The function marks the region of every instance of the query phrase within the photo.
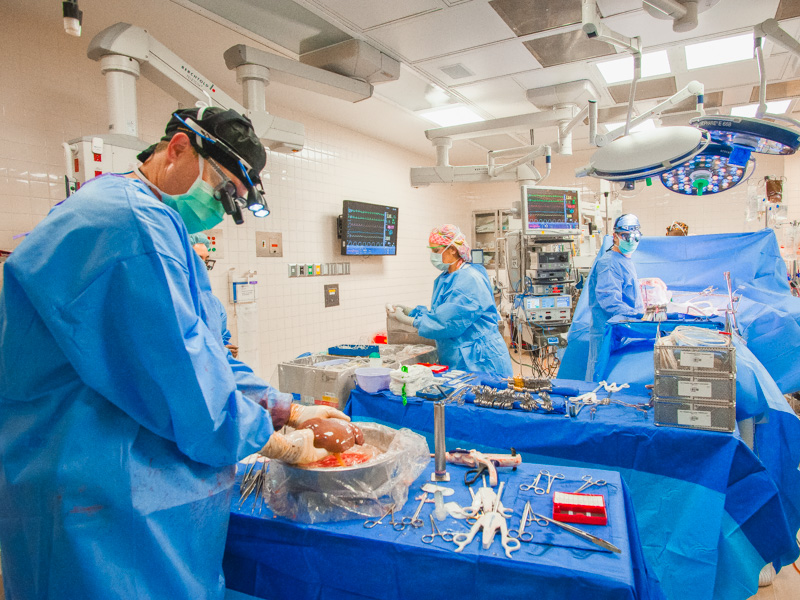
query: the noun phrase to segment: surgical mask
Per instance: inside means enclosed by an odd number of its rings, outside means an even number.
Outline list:
[[[442,253],[431,252],[430,259],[432,265],[439,270],[442,271],[448,270],[451,264],[444,263],[442,257]]]
[[[198,156],[199,164],[199,174],[197,178],[186,192],[174,195],[163,192],[153,184],[136,168],[136,172],[147,184],[160,193],[162,201],[180,214],[189,233],[198,233],[212,228],[222,222],[225,212],[221,202],[216,199],[214,193],[214,187],[202,179],[205,161],[202,156]]]
[[[632,239],[630,240],[620,239],[619,244],[619,249],[622,254],[626,256],[631,255],[637,248],[640,241]]]

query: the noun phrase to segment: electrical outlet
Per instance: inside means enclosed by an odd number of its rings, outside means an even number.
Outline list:
[[[290,278],[299,276],[298,275],[298,265],[296,264],[289,264],[288,266],[289,272],[289,276]]]
[[[325,307],[331,307],[339,305],[339,284],[324,284],[324,303]]]
[[[299,265],[299,276],[301,277],[305,276],[305,265]]]

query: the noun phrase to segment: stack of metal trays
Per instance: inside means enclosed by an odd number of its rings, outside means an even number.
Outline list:
[[[725,432],[734,432],[736,420],[735,392],[736,388],[736,371],[735,350],[728,336],[724,336],[725,345],[711,346],[697,346],[671,345],[669,336],[657,340],[654,349],[654,421],[656,425]]]

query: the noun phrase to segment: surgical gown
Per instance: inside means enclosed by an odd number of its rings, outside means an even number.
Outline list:
[[[5,282],[0,298],[0,542],[5,589],[9,600],[56,599],[220,599],[225,595],[222,562],[236,461],[262,448],[273,431],[273,418],[257,403],[262,397],[274,416],[288,409],[284,398],[227,353],[221,343],[220,315],[210,308],[207,270],[196,260],[179,214],[156,199],[140,181],[116,176],[102,176],[87,183],[35,228],[5,263]]]
[[[499,313],[495,304],[491,284],[483,266],[466,264],[453,273],[444,272],[435,279],[431,308],[418,306],[409,313],[414,319],[414,325],[422,336],[436,341],[440,363],[455,369],[487,372],[506,377],[514,375],[507,347],[498,329]]]
[[[631,259],[614,250],[608,250],[598,258],[594,273],[594,278],[590,280],[584,293],[588,293],[591,310],[590,343],[586,374],[586,380],[592,380],[596,360],[603,337],[606,322],[612,317],[618,315],[636,318],[643,314],[644,307],[635,266]]]

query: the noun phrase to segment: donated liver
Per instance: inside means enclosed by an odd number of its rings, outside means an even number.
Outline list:
[[[310,419],[304,423],[301,428],[313,430],[315,438],[314,443],[315,447],[324,449],[332,453],[341,453],[347,451],[355,445],[359,445],[363,444],[364,440],[363,434],[358,426],[341,419],[329,418],[331,419]]]

